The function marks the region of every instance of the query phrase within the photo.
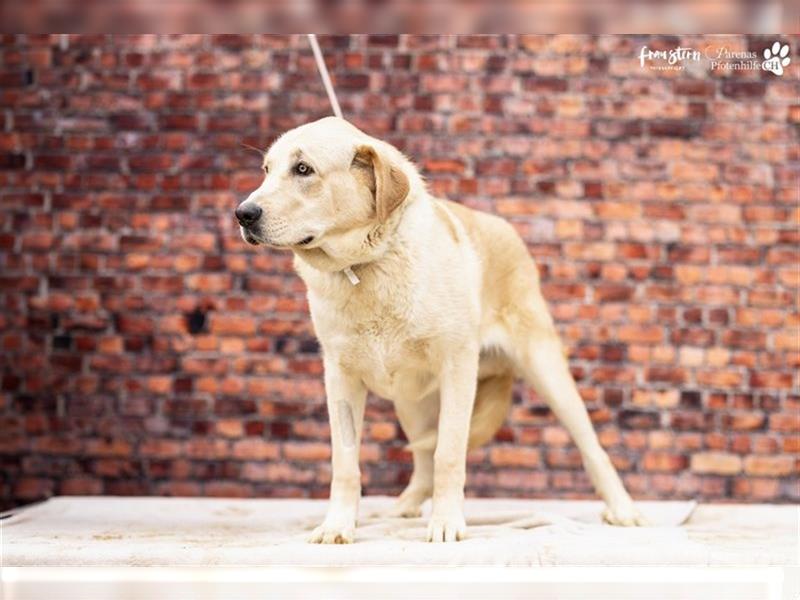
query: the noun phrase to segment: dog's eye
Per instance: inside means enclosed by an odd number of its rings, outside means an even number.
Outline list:
[[[294,167],[295,174],[302,176],[307,176],[313,174],[313,169],[307,164],[303,162],[298,162]]]

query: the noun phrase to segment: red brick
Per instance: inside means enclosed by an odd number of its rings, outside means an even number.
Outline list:
[[[23,477],[14,482],[12,490],[13,497],[28,501],[50,497],[53,493],[54,484],[52,480],[32,477]]]
[[[497,446],[490,449],[490,459],[493,464],[499,467],[510,466],[526,466],[533,467],[537,466],[541,463],[541,459],[539,451],[535,449],[516,446],[511,447],[501,446]]]
[[[244,483],[224,481],[206,483],[204,487],[204,495],[210,497],[238,497],[245,498],[254,496],[254,491],[250,485]]]
[[[61,480],[58,490],[59,495],[97,495],[103,493],[103,485],[101,480],[84,477],[74,477]]]
[[[796,462],[793,456],[747,456],[744,462],[744,470],[747,475],[773,477],[784,477],[797,473]]]
[[[244,427],[242,421],[234,419],[223,419],[217,421],[215,425],[215,432],[224,437],[233,438],[241,437],[244,433]]]
[[[698,473],[703,473],[725,475],[733,475],[742,471],[742,462],[741,458],[735,455],[718,452],[705,452],[692,455],[691,460],[691,470]]]
[[[628,342],[650,344],[662,342],[664,336],[663,329],[657,325],[640,326],[630,325],[619,327],[618,336],[621,341]]]
[[[183,449],[183,444],[178,440],[163,439],[149,438],[142,443],[139,448],[139,454],[144,457],[149,457],[168,458],[181,456]]]
[[[310,461],[317,461],[330,460],[331,452],[330,444],[322,443],[287,443],[283,445],[283,454],[287,460]]]
[[[732,429],[739,430],[757,430],[762,428],[766,421],[766,419],[764,415],[760,413],[734,413],[736,414],[726,415],[725,424]]]
[[[95,440],[87,440],[84,450],[87,455],[94,456],[129,456],[132,452],[132,446],[128,441],[121,439],[99,439]]]
[[[427,171],[433,173],[448,173],[459,174],[464,171],[464,165],[460,160],[454,159],[428,159],[423,164],[423,168]]]
[[[251,439],[240,440],[234,443],[232,455],[237,459],[248,460],[273,460],[278,458],[278,445],[258,439]]]
[[[391,422],[377,422],[368,424],[364,436],[374,440],[383,441],[387,441],[396,438],[397,434],[397,426]]]
[[[738,497],[745,497],[751,499],[756,502],[772,500],[778,496],[779,485],[779,481],[775,479],[771,479],[748,477],[746,478],[737,478],[734,482],[734,487],[733,492]]]
[[[688,463],[687,459],[685,455],[669,453],[670,452],[646,452],[643,458],[643,468],[648,471],[669,472],[676,472],[683,471],[686,467]]]
[[[205,460],[220,459],[228,457],[230,453],[228,442],[222,439],[206,438],[195,438],[187,441],[185,445],[186,451],[186,455],[192,458]]]
[[[242,316],[219,314],[214,314],[210,321],[210,329],[213,334],[222,335],[251,335],[255,333],[256,327],[256,320],[251,316]]]

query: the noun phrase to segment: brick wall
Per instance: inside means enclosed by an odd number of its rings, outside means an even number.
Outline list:
[[[231,209],[260,181],[259,157],[240,144],[266,145],[281,131],[328,113],[329,108],[304,37],[215,37],[1,36],[0,64],[0,343],[2,347],[0,406],[1,498],[6,506],[57,494],[151,494],[325,497],[330,476],[328,434],[318,350],[307,315],[303,286],[291,272],[289,256],[246,246],[238,236]],[[790,37],[793,61],[783,78],[760,72],[712,73],[704,62],[675,73],[640,68],[638,49],[723,43],[735,50],[762,50],[773,38],[473,37],[354,36],[321,39],[345,113],[368,132],[391,140],[419,162],[435,192],[512,220],[540,265],[545,293],[571,354],[572,368],[600,436],[634,496],[797,502],[798,443],[798,150],[800,37]],[[593,492],[566,433],[530,390],[519,387],[509,420],[493,444],[470,455],[468,493],[493,496],[588,497]],[[362,457],[365,493],[397,493],[410,475],[410,461],[389,403],[374,399],[369,404]]]

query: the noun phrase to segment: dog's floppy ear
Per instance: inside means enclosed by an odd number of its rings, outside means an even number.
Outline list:
[[[358,146],[353,160],[352,167],[364,171],[366,175],[366,182],[374,196],[376,213],[380,222],[385,222],[389,216],[406,198],[409,192],[409,181],[405,174],[396,166],[391,163],[371,146],[367,145]]]

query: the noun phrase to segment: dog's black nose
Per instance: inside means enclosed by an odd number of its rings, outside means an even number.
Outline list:
[[[235,209],[235,215],[241,226],[249,226],[256,222],[260,217],[262,213],[262,209],[257,204],[250,202],[244,202]]]

